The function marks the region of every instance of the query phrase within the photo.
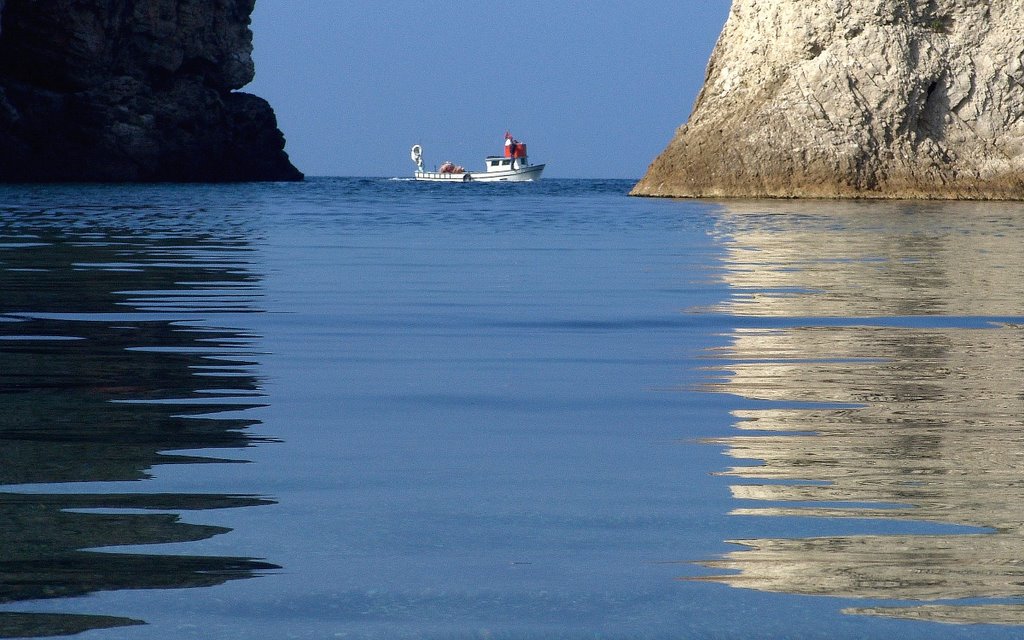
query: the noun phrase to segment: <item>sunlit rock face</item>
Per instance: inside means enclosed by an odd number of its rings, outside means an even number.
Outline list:
[[[710,61],[705,82],[691,116],[634,190],[635,195],[698,197],[828,197],[1024,199],[1024,37],[1024,0],[781,0],[777,2],[734,0],[731,13]]]
[[[289,162],[272,107],[259,97],[235,91],[253,80],[252,37],[248,22],[255,0],[0,0],[0,181],[217,181],[301,179],[301,175]]]

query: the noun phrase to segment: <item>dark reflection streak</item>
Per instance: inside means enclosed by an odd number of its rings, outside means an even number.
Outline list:
[[[266,440],[246,433],[258,421],[245,417],[245,409],[260,406],[261,384],[253,372],[258,335],[215,326],[217,312],[258,313],[260,288],[246,236],[253,232],[209,211],[201,223],[179,205],[163,202],[150,209],[92,207],[90,213],[51,211],[48,202],[40,207],[0,212],[0,436],[0,485],[11,485],[145,480],[154,465],[221,462],[216,456],[166,454],[175,450],[241,449]],[[256,496],[137,493],[127,494],[0,493],[0,603],[72,597],[103,590],[202,587],[258,575],[277,567],[257,559],[101,552],[103,547],[198,541],[227,532],[223,527],[183,523],[177,511],[252,507],[272,502]],[[141,622],[118,616],[1,613],[0,637],[57,635]],[[179,309],[205,320],[202,326],[151,316],[172,314]]]
[[[742,549],[705,565],[734,572],[702,579],[760,590],[881,600],[880,605],[848,609],[854,613],[965,623],[1024,624],[1024,519],[1019,508],[1024,499],[1024,416],[1024,325],[975,323],[974,318],[1019,318],[1024,294],[1024,224],[1018,205],[930,205],[805,203],[784,205],[770,213],[736,207],[722,218],[721,237],[728,255],[722,276],[735,294],[717,310],[737,316],[801,320],[731,331],[730,345],[714,354],[725,361],[705,388],[767,403],[768,407],[734,411],[740,435],[717,440],[731,458],[758,463],[732,467],[724,473],[745,480],[731,489],[744,504],[732,513],[765,517],[878,518],[878,534],[739,540]],[[884,520],[928,522],[976,527],[979,533],[904,534]],[[943,601],[938,605],[892,607],[890,601]],[[868,326],[863,318],[890,318],[894,321]]]

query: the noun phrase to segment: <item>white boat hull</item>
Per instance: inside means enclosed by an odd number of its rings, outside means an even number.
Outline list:
[[[414,179],[421,181],[452,182],[465,182],[534,181],[539,179],[545,167],[544,163],[539,165],[531,165],[513,170],[499,171],[456,173],[447,173],[418,171],[414,173]]]

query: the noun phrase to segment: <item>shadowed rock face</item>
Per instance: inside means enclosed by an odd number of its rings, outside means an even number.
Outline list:
[[[235,91],[252,80],[254,73],[249,19],[254,0],[0,0],[0,181],[202,181],[297,180],[303,177],[289,162],[272,108],[262,98]]]
[[[634,189],[634,195],[701,197],[839,197],[1024,199],[1024,38],[1024,0],[787,0],[776,2],[736,0],[709,64],[706,81],[690,118]]]

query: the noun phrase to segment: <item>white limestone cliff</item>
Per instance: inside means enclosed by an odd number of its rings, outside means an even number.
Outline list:
[[[634,195],[697,197],[829,197],[1024,199],[1024,0],[734,0],[731,13],[711,58],[705,82],[690,118],[633,190]]]

